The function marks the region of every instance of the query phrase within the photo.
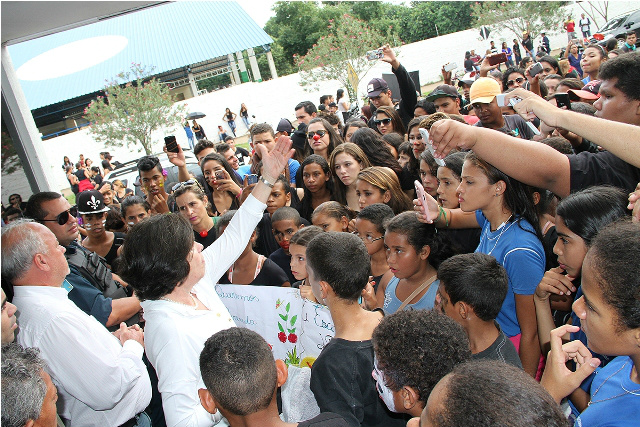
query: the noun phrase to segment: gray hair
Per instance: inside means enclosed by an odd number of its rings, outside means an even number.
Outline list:
[[[30,269],[34,256],[38,253],[44,254],[48,253],[47,247],[42,238],[42,236],[29,225],[34,220],[26,219],[20,219],[2,228],[1,239],[1,255],[2,259],[1,272],[1,278],[2,282],[11,283],[16,279],[20,278]]]
[[[22,427],[30,420],[35,420],[39,417],[47,390],[47,386],[41,374],[46,365],[39,355],[39,350],[35,348],[22,348],[19,344],[11,343],[2,346],[1,375],[2,375],[1,392],[2,405],[1,410],[2,427]]]

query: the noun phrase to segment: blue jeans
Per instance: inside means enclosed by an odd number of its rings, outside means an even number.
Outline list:
[[[249,116],[241,116],[244,123],[247,128],[248,130],[250,126],[250,123],[248,117]]]
[[[228,124],[231,130],[234,135],[234,138],[236,135],[235,131],[236,127],[235,122],[234,120],[230,120],[229,119]]]

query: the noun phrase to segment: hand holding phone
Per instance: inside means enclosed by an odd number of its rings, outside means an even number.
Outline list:
[[[226,179],[225,171],[223,170],[216,170],[214,174],[216,182],[217,181]]]
[[[177,153],[179,152],[179,148],[177,143],[176,138],[173,134],[168,136],[164,137],[165,145],[167,149],[168,152]]]
[[[249,185],[256,184],[258,181],[258,175],[256,174],[251,174],[247,175],[247,185]]]
[[[553,95],[556,100],[556,103],[558,108],[566,107],[568,111],[569,110],[571,109],[571,102],[568,93],[557,93]]]
[[[543,68],[543,66],[539,63],[541,62],[536,62],[536,63],[532,65],[529,69],[529,73],[532,78],[534,77],[541,72],[542,72]]]
[[[490,65],[496,65],[501,63],[505,63],[507,62],[507,58],[506,53],[502,52],[502,53],[493,54],[487,56],[488,61]]]
[[[433,156],[435,152],[434,148],[430,140],[429,139],[429,133],[426,129],[422,128],[418,128],[421,135],[425,145]],[[437,158],[436,159],[434,155],[434,159],[439,166],[444,166],[446,165],[443,159]]]

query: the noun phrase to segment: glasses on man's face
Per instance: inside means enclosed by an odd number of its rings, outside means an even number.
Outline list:
[[[316,134],[320,137],[322,137],[326,135],[327,131],[325,130],[319,130],[317,131],[312,131],[308,132],[307,137],[308,135],[308,139],[312,139]]]
[[[372,236],[368,234],[363,236],[364,235],[360,235],[357,231],[352,231],[354,232],[350,233],[356,236],[362,240],[365,244],[370,244],[374,242],[384,238],[384,236],[382,236],[375,238]]]
[[[387,118],[383,119],[374,119],[374,124],[375,122],[376,126],[380,126],[382,124],[388,125],[393,120],[390,118]]]
[[[193,179],[191,179],[186,181],[175,184],[172,188],[173,193],[174,192],[184,187],[197,186],[201,190],[200,185],[198,181]]]
[[[56,219],[42,219],[39,221],[44,222],[56,222],[60,225],[64,225],[69,221],[69,217],[71,216],[75,218],[77,217],[77,206],[74,205],[67,210],[59,214],[54,218]]]
[[[512,80],[508,80],[507,85],[509,87],[515,86],[514,85],[515,83],[522,84],[525,80],[524,78],[520,77],[517,78]]]

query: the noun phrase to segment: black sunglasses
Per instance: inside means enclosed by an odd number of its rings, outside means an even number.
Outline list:
[[[308,139],[312,139],[316,134],[320,137],[322,137],[326,135],[327,131],[325,130],[319,130],[314,132],[312,131],[308,132],[307,137],[308,135]]]
[[[524,78],[520,77],[517,78],[513,80],[508,80],[507,85],[509,87],[513,86],[515,83],[522,84],[525,80]]]
[[[392,119],[390,118],[384,118],[386,119],[377,120],[379,119],[374,119],[374,123],[377,125],[383,124],[382,123],[386,125],[392,122]]]
[[[69,217],[70,215],[74,217],[75,218],[77,217],[78,211],[77,206],[73,205],[75,206],[70,207],[68,210],[64,211],[56,216],[55,219],[42,219],[39,221],[44,222],[56,222],[60,225],[64,225],[69,221]]]

